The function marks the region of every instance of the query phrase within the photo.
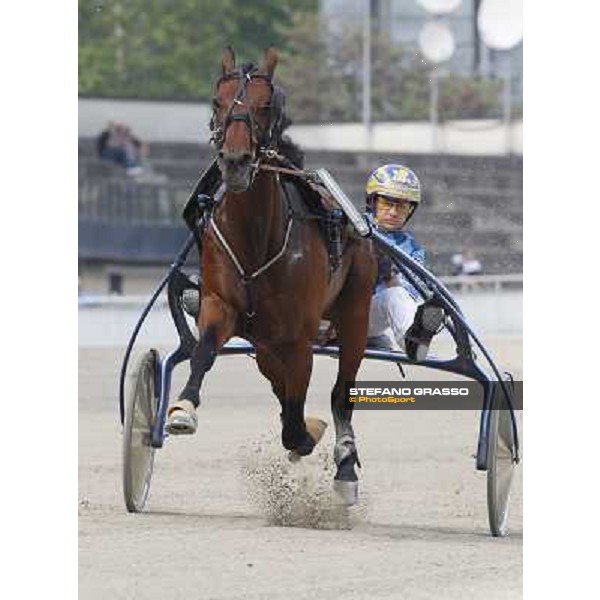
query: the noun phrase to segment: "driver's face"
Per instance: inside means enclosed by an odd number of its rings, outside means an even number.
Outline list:
[[[385,229],[390,230],[400,229],[405,223],[411,212],[411,204],[408,200],[397,199],[392,200],[378,195],[375,199],[375,217],[379,225]]]

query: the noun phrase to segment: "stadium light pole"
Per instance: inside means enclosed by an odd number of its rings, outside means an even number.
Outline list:
[[[460,5],[462,0],[416,0],[432,18],[424,24],[419,34],[419,45],[423,54],[433,66],[430,70],[430,122],[432,134],[432,151],[436,153],[441,151],[439,141],[439,89],[440,71],[436,68],[450,59],[454,52],[455,42],[451,29],[442,19],[442,17],[456,10]]]
[[[506,153],[510,154],[512,150],[511,114],[512,102],[512,77],[511,50],[523,40],[523,0],[483,0],[477,15],[477,25],[481,36],[485,44],[490,48],[500,53],[504,60],[503,77],[504,81],[503,92],[503,122],[506,140]]]
[[[372,144],[372,125],[371,102],[371,0],[363,0],[364,9],[363,22],[363,79],[362,102],[362,116],[363,124],[366,134],[367,146],[370,151]]]
[[[512,151],[512,137],[511,132],[512,110],[512,71],[511,50],[506,50],[503,52],[504,56],[504,75],[503,98],[503,119],[505,131],[506,143],[506,150],[509,155]]]
[[[454,37],[448,25],[442,21],[439,17],[435,16],[432,20],[427,21],[419,33],[419,45],[424,56],[433,65],[430,69],[430,120],[432,135],[432,151],[436,153],[441,151],[439,141],[439,80],[441,74],[439,68],[452,57],[455,47]]]
[[[432,130],[432,150],[436,153],[440,150],[439,145],[439,137],[438,133],[439,125],[439,113],[438,109],[439,103],[439,73],[435,67],[430,70],[430,117],[430,121]]]

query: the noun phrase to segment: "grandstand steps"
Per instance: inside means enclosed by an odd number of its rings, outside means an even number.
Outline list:
[[[479,251],[483,252],[511,248],[511,238],[510,234],[496,231],[490,232],[466,231],[464,235],[460,235],[460,243],[466,246],[477,247]],[[411,232],[425,248],[434,247],[440,251],[457,251],[457,231],[443,232],[431,229],[427,230],[422,230],[411,228]]]
[[[329,169],[358,208],[364,209],[366,177],[373,167],[388,162],[400,162],[411,166],[420,175],[424,190],[424,202],[408,228],[426,249],[432,270],[440,274],[453,273],[452,256],[468,247],[472,248],[488,274],[522,272],[522,157],[489,157],[413,155],[312,151],[306,153],[306,169],[322,167]],[[80,227],[98,240],[110,234],[110,223],[118,223],[119,236],[128,236],[125,228],[129,225],[135,228],[135,236],[125,239],[119,251],[125,251],[129,239],[142,240],[144,227],[156,232],[155,244],[162,233],[173,240],[184,233],[181,211],[199,175],[208,165],[214,154],[214,149],[206,145],[170,143],[152,143],[150,150],[149,164],[153,168],[139,179],[128,177],[122,168],[98,159],[94,140],[82,139],[79,143],[79,193]],[[133,253],[122,261],[143,262],[154,256],[154,260],[167,262],[172,259],[165,242],[163,258],[151,253],[148,245],[143,256]],[[82,258],[93,260],[94,243],[86,243]],[[102,256],[107,257],[112,248],[104,247]]]

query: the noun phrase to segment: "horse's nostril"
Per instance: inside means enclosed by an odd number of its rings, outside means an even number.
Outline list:
[[[225,155],[223,151],[219,151],[218,154],[218,158],[223,160]]]

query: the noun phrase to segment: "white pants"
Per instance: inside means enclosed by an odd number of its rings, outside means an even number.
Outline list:
[[[407,331],[413,323],[416,311],[420,303],[411,296],[403,287],[397,286],[382,289],[372,296],[371,303],[368,334],[368,338],[386,338],[387,344],[394,349],[404,349],[404,337]],[[384,339],[377,340],[377,345],[384,345]]]

